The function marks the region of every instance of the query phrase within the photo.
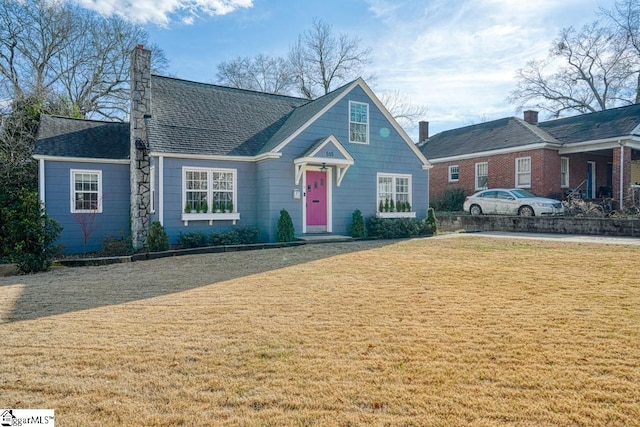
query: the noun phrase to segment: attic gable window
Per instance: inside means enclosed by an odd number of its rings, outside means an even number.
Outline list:
[[[369,104],[351,101],[349,103],[349,142],[367,144],[369,143]]]

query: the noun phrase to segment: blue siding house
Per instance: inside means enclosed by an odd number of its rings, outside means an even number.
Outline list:
[[[311,100],[218,86],[150,74],[150,52],[140,46],[133,50],[131,65],[131,123],[125,124],[43,116],[34,153],[40,164],[40,194],[49,215],[64,225],[60,241],[70,253],[99,249],[104,237],[123,232],[131,235],[134,248],[144,248],[150,222],[159,219],[174,244],[180,234],[194,231],[215,232],[241,226],[257,226],[263,241],[275,241],[280,209],[290,212],[298,236],[320,233],[348,235],[353,211],[360,208],[364,216],[424,217],[428,208],[429,162],[361,78],[317,99]],[[408,204],[411,208],[402,212],[378,212],[379,203],[386,200]],[[92,227],[89,242],[85,239],[88,226]]]

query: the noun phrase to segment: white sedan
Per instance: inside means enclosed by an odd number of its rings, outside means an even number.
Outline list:
[[[524,189],[514,188],[516,189],[491,189],[483,190],[465,198],[463,209],[472,215],[491,214],[500,214],[530,216],[539,216],[564,215],[564,208],[561,201],[537,196]]]

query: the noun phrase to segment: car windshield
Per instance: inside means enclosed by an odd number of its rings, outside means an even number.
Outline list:
[[[537,196],[526,190],[522,189],[516,189],[518,190],[513,190],[511,191],[514,196],[518,198],[526,198],[537,197]]]

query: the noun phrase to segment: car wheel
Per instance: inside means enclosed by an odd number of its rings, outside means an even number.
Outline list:
[[[476,215],[480,215],[482,214],[482,210],[480,206],[475,204],[471,206],[469,210],[470,214],[475,216]]]
[[[525,206],[520,207],[518,214],[521,216],[534,216],[535,214],[533,208],[525,205]]]

